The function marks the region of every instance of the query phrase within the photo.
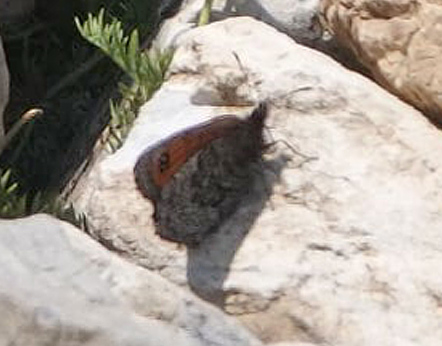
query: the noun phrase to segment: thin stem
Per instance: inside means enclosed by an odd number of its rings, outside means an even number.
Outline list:
[[[1,155],[3,151],[13,138],[19,131],[22,127],[23,125],[27,123],[36,116],[39,115],[43,113],[42,109],[37,108],[33,108],[24,113],[21,117],[12,127],[6,134],[3,138],[0,139],[0,155]]]
[[[200,13],[199,21],[198,22],[198,26],[202,26],[208,24],[210,17],[213,0],[205,0],[205,3]]]

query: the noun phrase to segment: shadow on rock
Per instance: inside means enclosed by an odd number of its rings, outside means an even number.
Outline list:
[[[187,280],[192,290],[200,297],[212,303],[222,307],[224,302],[223,284],[230,270],[230,266],[237,251],[267,204],[271,202],[270,198],[274,185],[279,182],[281,172],[291,159],[285,155],[281,155],[269,161],[262,162],[256,165],[255,173],[250,185],[251,189],[243,198],[236,210],[216,231],[208,236],[197,246],[188,248]]]

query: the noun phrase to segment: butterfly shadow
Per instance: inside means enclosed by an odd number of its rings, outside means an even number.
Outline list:
[[[221,307],[225,306],[224,282],[229,273],[231,264],[237,252],[265,207],[273,208],[271,198],[273,188],[280,180],[282,170],[290,163],[291,157],[285,154],[278,154],[278,156],[266,161],[262,161],[256,165],[255,173],[248,189],[235,211],[224,220],[217,229],[206,237],[196,246],[188,246],[187,251],[188,260],[187,265],[187,280],[192,291],[203,299]]]

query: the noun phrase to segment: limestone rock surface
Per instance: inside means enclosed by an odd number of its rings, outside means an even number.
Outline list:
[[[175,345],[192,346],[215,345],[261,345],[258,341],[233,320],[219,311],[149,271],[131,264],[111,253],[75,227],[45,215],[37,215],[29,218],[14,220],[0,220],[0,310],[2,316],[0,320],[0,345],[30,346],[35,345]]]
[[[322,5],[322,11],[327,25],[342,45],[351,49],[357,57],[371,72],[376,80],[391,91],[423,111],[431,118],[437,122],[442,122],[442,5],[441,1],[425,0],[323,0]]]
[[[167,82],[141,110],[134,127],[122,149],[93,165],[73,197],[78,208],[90,217],[92,235],[108,246],[141,265],[157,271],[174,282],[187,287],[241,320],[262,340],[269,343],[286,342],[302,342],[320,345],[439,345],[442,338],[441,296],[442,276],[438,275],[442,258],[442,179],[441,134],[421,113],[366,78],[345,68],[325,55],[295,43],[292,39],[271,27],[250,18],[233,18],[183,33],[176,41],[177,48]],[[246,112],[260,100],[267,100],[270,111],[267,124],[273,144],[264,158],[261,188],[245,199],[236,212],[197,248],[186,248],[162,240],[155,234],[150,201],[142,197],[135,187],[133,168],[143,150],[169,135],[220,114]]]

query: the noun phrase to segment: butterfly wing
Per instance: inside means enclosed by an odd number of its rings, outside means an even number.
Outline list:
[[[137,183],[146,197],[152,200],[158,200],[161,188],[170,181],[170,180],[187,161],[200,150],[214,140],[223,136],[240,124],[242,120],[233,115],[225,115],[178,133],[162,141],[142,154],[135,168],[135,175],[137,179]]]

